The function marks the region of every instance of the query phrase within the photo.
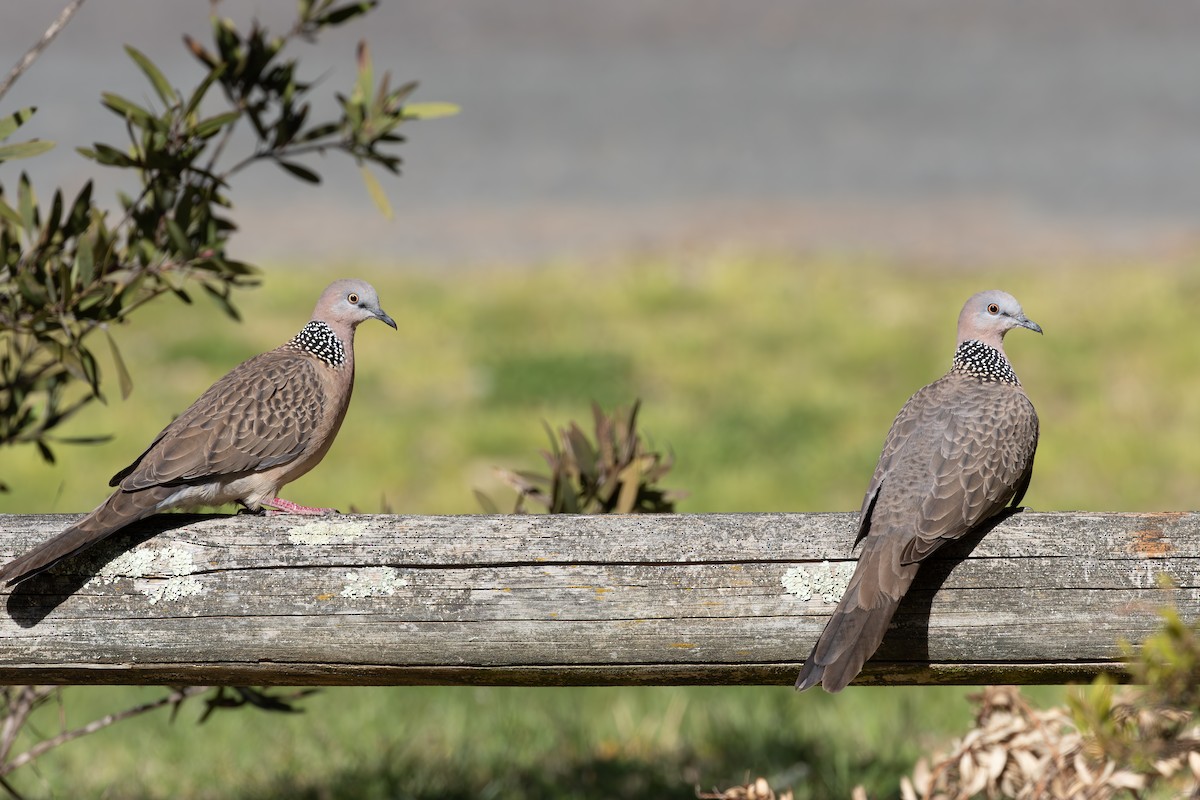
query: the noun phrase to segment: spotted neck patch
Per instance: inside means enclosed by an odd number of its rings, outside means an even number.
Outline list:
[[[346,348],[329,325],[322,321],[314,320],[307,323],[295,337],[288,342],[288,346],[313,355],[328,365],[336,367],[342,365],[346,360]]]
[[[951,372],[966,375],[987,383],[998,383],[1019,386],[1021,385],[1009,362],[1001,351],[977,340],[967,340],[959,345],[954,356]]]

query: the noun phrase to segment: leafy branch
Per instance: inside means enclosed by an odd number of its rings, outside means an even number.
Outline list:
[[[181,92],[139,49],[124,48],[151,86],[157,107],[136,103],[116,93],[102,93],[102,105],[123,120],[128,141],[122,146],[98,142],[77,152],[100,165],[127,171],[137,179],[138,192],[117,194],[121,213],[115,221],[94,201],[91,181],[69,203],[57,189],[47,207],[40,204],[28,176],[22,173],[12,194],[0,183],[0,445],[33,444],[47,461],[54,461],[51,441],[94,442],[102,437],[53,438],[51,431],[88,403],[102,398],[100,369],[91,344],[92,333],[104,331],[123,397],[133,385],[108,328],[147,303],[169,293],[190,304],[192,290],[199,287],[236,320],[231,290],[255,284],[256,267],[228,256],[228,243],[237,228],[231,217],[230,178],[257,163],[268,160],[304,182],[319,183],[320,176],[301,161],[307,156],[340,151],[358,163],[370,194],[385,215],[391,212],[386,197],[368,168],[376,166],[396,175],[402,162],[393,149],[404,141],[398,130],[404,122],[453,114],[456,107],[442,103],[407,103],[415,82],[392,89],[387,73],[377,81],[366,43],[357,46],[357,76],[348,95],[337,95],[340,113],[332,119],[309,121],[313,84],[299,79],[297,60],[283,56],[288,45],[369,13],[376,1],[333,6],[334,0],[300,0],[296,22],[284,36],[273,36],[255,22],[246,34],[214,14],[210,47],[184,36],[185,46],[208,71],[195,88]],[[45,140],[4,144],[37,110],[28,107],[0,119],[0,162],[38,155],[54,146]],[[227,152],[237,127],[248,127],[255,138],[249,153],[233,158]]]

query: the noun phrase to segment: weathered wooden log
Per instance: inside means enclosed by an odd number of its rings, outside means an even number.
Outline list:
[[[832,610],[852,570],[855,515],[838,513],[621,516],[384,516],[286,517],[163,515],[133,527],[87,553],[10,590],[0,622],[0,681],[7,683],[318,684],[789,684]],[[947,547],[927,562],[876,657],[865,667],[860,684],[1058,683],[1121,670],[1118,639],[1137,641],[1156,628],[1156,609],[1173,601],[1187,619],[1199,612],[1200,515],[1190,514],[1021,513],[1006,519],[985,535]],[[0,558],[10,557],[62,530],[73,517],[0,515]],[[1177,589],[1163,589],[1159,575],[1169,575]]]

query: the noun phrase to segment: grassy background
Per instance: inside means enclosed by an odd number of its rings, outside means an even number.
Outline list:
[[[934,270],[888,264],[725,255],[441,273],[376,266],[267,270],[264,288],[240,296],[245,323],[232,325],[205,299],[187,307],[166,299],[115,333],[136,382],[133,397],[90,407],[63,434],[112,433],[113,441],[98,447],[59,447],[60,465],[44,466],[32,451],[4,452],[0,472],[14,491],[0,497],[0,512],[86,511],[105,497],[108,477],[131,460],[162,426],[234,363],[291,337],[328,279],[355,274],[373,281],[400,331],[369,323],[358,330],[358,384],[348,420],[323,466],[288,488],[287,497],[306,504],[416,513],[473,513],[478,488],[506,507],[512,498],[492,477],[492,467],[539,468],[542,422],[587,421],[591,398],[607,406],[643,398],[642,430],[678,457],[666,485],[691,491],[684,512],[856,510],[891,418],[910,393],[948,367],[957,310],[974,290],[997,287],[1014,292],[1047,336],[1015,331],[1006,347],[1043,420],[1037,468],[1026,503],[1040,510],[1180,510],[1194,508],[1200,451],[1192,445],[1200,428],[1200,271],[1187,264],[1038,264],[992,272]],[[197,730],[188,711],[172,726],[163,715],[128,723],[64,748],[15,779],[28,796],[181,797],[690,797],[693,785],[728,785],[758,773],[796,788],[798,797],[846,797],[854,783],[865,782],[874,796],[897,796],[896,780],[922,749],[966,727],[970,714],[962,689],[850,689],[837,697],[767,687],[654,689],[364,689],[327,691],[305,702],[306,714],[288,718],[248,712],[216,716]],[[91,688],[70,691],[68,716],[116,709],[155,690]],[[47,711],[41,729],[57,729],[57,712]]]

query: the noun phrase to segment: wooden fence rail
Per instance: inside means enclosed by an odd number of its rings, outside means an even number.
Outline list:
[[[837,513],[620,516],[338,516],[329,518],[167,515],[143,522],[98,548],[10,591],[0,616],[0,682],[266,685],[469,684],[790,684],[853,570],[854,515]],[[957,544],[928,561],[861,684],[1057,683],[1120,670],[1118,639],[1139,640],[1156,627],[1156,609],[1173,601],[1188,620],[1200,612],[1200,514],[1021,513],[1005,519],[983,537]],[[63,529],[73,517],[0,515],[0,557],[7,558]],[[1176,588],[1162,589],[1162,574],[1170,576]]]

